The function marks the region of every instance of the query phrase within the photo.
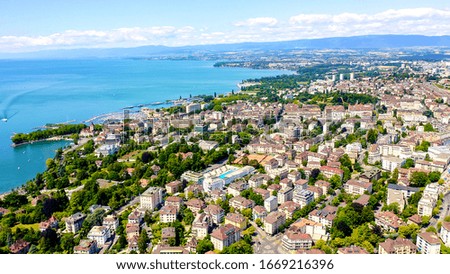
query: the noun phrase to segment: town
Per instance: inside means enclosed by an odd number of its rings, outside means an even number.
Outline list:
[[[241,90],[224,95],[205,95],[177,100],[174,106],[163,108],[140,108],[137,113],[125,108],[122,114],[105,120],[103,124],[89,124],[74,136],[74,146],[58,151],[54,159],[48,159],[46,171],[13,192],[3,195],[0,201],[0,253],[67,253],[86,254],[103,253],[202,254],[206,253],[243,254],[450,254],[450,62],[425,60],[376,61],[373,52],[367,58],[353,58],[353,62],[300,63],[296,61],[240,62],[224,62],[217,66],[259,66],[297,70],[294,74],[242,81]]]

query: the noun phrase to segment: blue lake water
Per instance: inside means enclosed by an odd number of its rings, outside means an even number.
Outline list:
[[[12,148],[10,138],[16,132],[28,132],[47,123],[57,123],[74,120],[80,122],[100,114],[120,111],[123,107],[154,102],[163,102],[168,99],[186,98],[190,95],[225,93],[238,89],[236,85],[242,80],[282,74],[287,72],[271,70],[256,70],[237,68],[213,68],[214,61],[187,61],[112,59],[93,59],[91,60],[0,60],[0,116],[9,118],[7,122],[0,122],[0,193],[10,190],[23,184],[45,169],[45,159],[53,157],[56,149],[67,144],[66,142],[46,142]]]

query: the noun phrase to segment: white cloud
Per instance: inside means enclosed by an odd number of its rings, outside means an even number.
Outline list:
[[[279,21],[275,18],[271,17],[259,17],[255,18],[250,18],[244,21],[238,22],[234,24],[235,26],[240,27],[246,27],[271,26],[275,26],[278,22]]]
[[[373,34],[411,34],[434,35],[450,35],[450,11],[442,9],[424,8],[415,9],[390,9],[375,14],[357,13],[323,14],[299,14],[291,17],[285,21],[280,21],[272,17],[257,17],[234,23],[232,28],[228,30],[226,25],[223,29],[210,29],[206,27],[198,29],[191,26],[176,27],[172,26],[129,27],[109,30],[69,30],[44,36],[0,36],[0,52],[15,52],[48,49],[91,47],[129,47],[147,45],[159,45],[176,46],[202,44],[274,41],[344,36],[366,35]]]

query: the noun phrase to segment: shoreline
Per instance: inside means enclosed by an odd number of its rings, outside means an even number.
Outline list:
[[[164,109],[169,108],[176,105],[175,101],[180,100],[177,98],[173,98],[162,101],[149,102],[142,104],[137,104],[132,107],[137,108],[147,107],[153,109]],[[104,121],[110,118],[115,118],[119,115],[123,115],[123,109],[127,107],[125,105],[123,108],[115,112],[112,112],[101,114],[96,115],[85,120],[80,121],[80,123],[88,124],[96,121]],[[38,143],[60,141],[66,140],[67,141],[74,141],[70,138],[64,138],[60,136],[56,136],[49,138],[17,144],[11,144],[11,147],[14,149],[21,146],[33,144]],[[4,192],[0,192],[0,199],[4,196],[14,191],[20,191],[24,189],[26,182],[24,182],[19,185],[15,187]],[[245,84],[246,79],[242,79],[234,84],[237,88],[236,94],[242,92],[241,85]],[[217,92],[217,96],[218,95],[228,96],[232,91],[227,91]],[[189,100],[191,98],[187,97],[181,99],[185,100]],[[246,68],[252,70],[258,70],[255,68]],[[201,94],[204,95],[209,95],[207,94]],[[271,70],[276,70],[275,68]],[[32,174],[35,176],[37,174]]]
[[[52,137],[44,139],[32,141],[20,143],[18,144],[11,144],[11,147],[16,148],[21,146],[33,144],[37,143],[48,142],[62,141],[64,140],[69,141],[73,141],[73,139],[71,138],[66,138],[63,136],[55,136],[53,137]]]

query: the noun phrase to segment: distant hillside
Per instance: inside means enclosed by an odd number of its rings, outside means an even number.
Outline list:
[[[373,49],[394,48],[417,47],[450,47],[450,36],[398,35],[370,35],[366,36],[343,37],[314,39],[304,39],[291,41],[275,42],[255,42],[231,44],[204,45],[194,46],[175,47],[157,46],[147,46],[130,48],[90,49],[53,50],[27,53],[7,54],[0,54],[0,58],[88,58],[95,57],[99,58],[112,57],[144,57],[171,56],[175,55],[184,56],[199,53],[218,53],[230,51],[282,50],[301,49]]]

